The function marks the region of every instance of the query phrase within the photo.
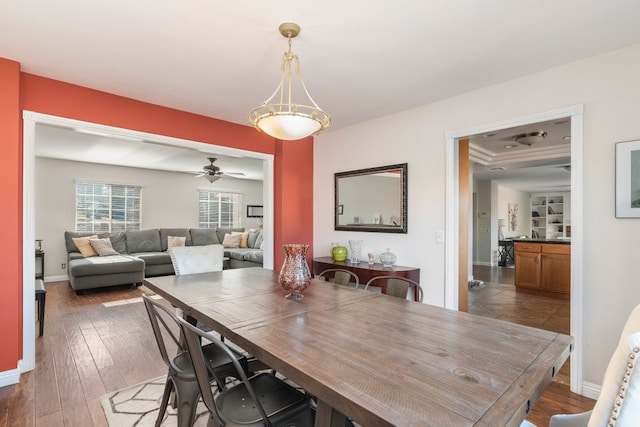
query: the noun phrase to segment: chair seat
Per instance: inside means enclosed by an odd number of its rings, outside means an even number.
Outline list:
[[[211,344],[203,345],[203,353],[209,366],[214,368],[216,375],[220,378],[233,377],[237,374],[232,362],[229,358],[227,354]],[[176,375],[180,375],[185,381],[195,381],[196,379],[190,357],[187,352],[182,352],[169,361]],[[230,349],[247,373],[248,368],[246,356],[231,348]],[[219,385],[224,387],[224,384]]]
[[[312,415],[309,409],[310,402],[308,397],[300,391],[269,373],[260,373],[250,378],[249,380],[257,395],[267,415],[274,425],[278,425],[278,413],[286,413],[288,425],[313,425]],[[253,401],[244,383],[240,383],[220,393],[215,399],[221,416],[225,425],[262,426],[263,420],[257,407],[253,406]],[[292,413],[296,412],[297,407],[301,416],[300,424],[294,424],[291,419]]]

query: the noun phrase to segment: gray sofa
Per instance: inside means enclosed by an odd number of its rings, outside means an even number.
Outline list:
[[[67,253],[67,269],[70,285],[76,291],[125,284],[140,284],[146,277],[175,274],[168,251],[168,236],[184,237],[186,246],[199,245],[222,244],[227,233],[236,232],[245,232],[243,228],[208,229],[186,228],[162,228],[112,233],[65,232],[65,241]],[[225,262],[225,268],[243,268],[263,265],[262,230],[247,232],[247,248],[224,248],[224,256],[229,259]],[[118,255],[83,257],[72,238],[92,236],[96,234],[101,238],[109,238],[114,249]]]

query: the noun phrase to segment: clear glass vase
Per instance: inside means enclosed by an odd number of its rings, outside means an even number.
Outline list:
[[[361,240],[350,240],[348,241],[350,249],[349,254],[351,263],[356,264],[360,262],[360,255],[363,241]]]
[[[305,256],[310,245],[296,244],[285,244],[283,247],[285,254],[285,259],[279,274],[279,282],[282,287],[290,293],[286,295],[286,298],[299,300],[305,296],[301,292],[310,285],[311,279],[310,271]]]

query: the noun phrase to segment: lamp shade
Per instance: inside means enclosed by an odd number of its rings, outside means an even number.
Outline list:
[[[280,114],[270,115],[262,118],[257,121],[256,126],[260,128],[264,133],[281,140],[294,140],[301,139],[316,133],[321,129],[321,125],[317,120],[301,115],[290,115],[286,114]]]
[[[506,227],[507,225],[507,220],[505,219],[498,219],[498,226],[501,227]]]

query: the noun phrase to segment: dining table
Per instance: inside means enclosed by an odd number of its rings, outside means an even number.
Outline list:
[[[151,277],[144,280],[145,286],[179,308],[192,320],[199,320],[279,373],[297,384],[317,399],[316,426],[344,426],[344,418],[348,417],[362,426],[519,426],[569,356],[573,343],[571,336],[359,289],[342,286],[314,278],[300,300],[285,298],[287,291],[280,286],[277,271],[256,267],[197,274]]]

